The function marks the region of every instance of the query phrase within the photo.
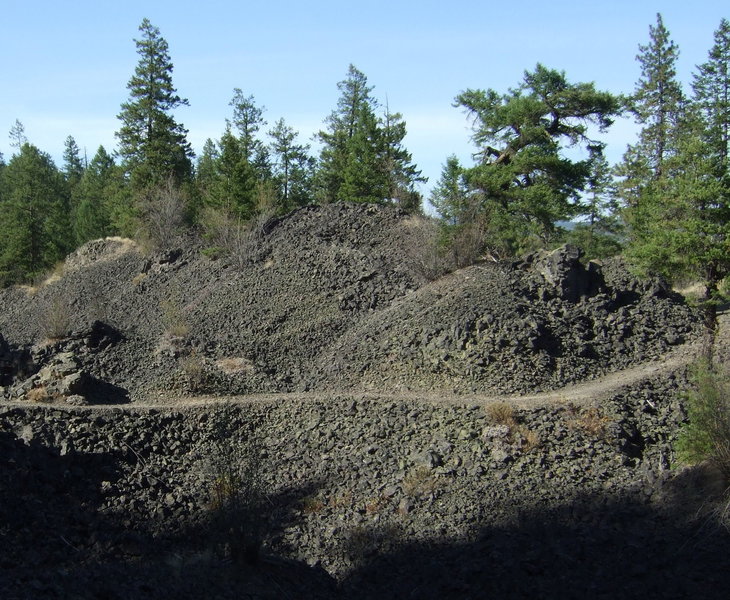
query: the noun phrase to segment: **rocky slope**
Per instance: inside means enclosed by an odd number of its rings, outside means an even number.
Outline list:
[[[724,482],[709,469],[673,471],[673,443],[685,415],[683,390],[701,324],[693,310],[659,281],[639,282],[618,262],[585,266],[571,247],[502,264],[484,263],[436,279],[430,223],[385,207],[332,205],[302,209],[265,225],[236,258],[211,260],[193,242],[149,256],[125,239],[92,242],[67,260],[63,274],[35,290],[11,289],[0,292],[0,589],[3,598],[544,598],[725,598],[730,587],[729,534],[711,512],[721,504]],[[722,356],[729,346],[725,334],[716,351]]]
[[[23,364],[17,371],[15,396],[25,396],[39,381],[27,381],[63,353],[72,353],[84,372],[83,381],[64,388],[66,396],[94,396],[92,402],[148,399],[173,389],[178,393],[242,393],[361,389],[381,391],[446,389],[461,392],[523,392],[552,389],[648,360],[698,335],[699,322],[694,312],[659,282],[638,282],[618,266],[582,266],[574,249],[565,249],[512,263],[476,265],[430,282],[434,250],[434,225],[389,207],[330,205],[304,208],[265,226],[238,258],[239,268],[230,259],[210,260],[192,243],[147,257],[123,239],[92,242],[69,259],[63,276],[33,292],[17,288],[0,292],[0,330]]]

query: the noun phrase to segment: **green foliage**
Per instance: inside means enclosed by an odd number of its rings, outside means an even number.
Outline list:
[[[175,121],[172,112],[179,107],[188,105],[188,101],[178,96],[172,82],[173,66],[169,56],[167,43],[161,36],[159,30],[145,18],[139,28],[143,38],[135,41],[140,58],[134,74],[127,86],[130,93],[129,100],[122,104],[119,116],[122,125],[116,134],[119,141],[119,153],[123,159],[123,165],[131,178],[131,183],[136,191],[165,182],[171,176],[178,183],[190,178],[192,170],[191,159],[193,152],[186,138],[187,130]]]
[[[124,217],[118,213],[129,207],[129,203],[125,202],[116,207],[114,202],[124,185],[123,174],[107,151],[101,146],[85,170],[73,192],[73,230],[77,246],[90,240],[122,233],[125,228],[123,223]]]
[[[636,87],[655,91],[653,95],[636,93],[644,125],[638,144],[629,150],[620,171],[622,196],[627,206],[625,213],[630,229],[630,242],[627,255],[641,270],[660,273],[671,280],[692,279],[702,282],[707,287],[703,302],[707,327],[711,332],[716,326],[715,312],[719,283],[730,274],[730,178],[728,174],[728,141],[726,135],[730,122],[727,94],[730,89],[730,30],[724,20],[715,36],[715,44],[706,63],[700,66],[694,84],[695,94],[692,103],[685,103],[673,75],[677,52],[658,16],[657,28],[651,28],[652,44],[641,47],[643,54],[639,57],[647,74]]]
[[[415,184],[424,180],[411,161],[411,156],[402,145],[407,130],[400,114],[391,113],[387,107],[383,119],[376,117],[377,102],[372,95],[372,88],[362,72],[350,65],[346,79],[337,84],[341,94],[336,108],[325,121],[328,130],[319,132],[317,136],[322,144],[317,175],[317,195],[322,202],[344,201],[381,203],[387,201],[394,202],[408,208],[420,208],[420,198],[415,191]]]
[[[688,464],[693,464],[707,460],[714,464],[730,480],[730,373],[718,366],[714,366],[705,360],[696,364],[693,376],[693,387],[688,394],[687,401],[688,423],[682,427],[676,446],[679,461]]]
[[[585,210],[579,199],[591,175],[593,157],[578,161],[565,157],[565,147],[597,147],[597,142],[588,137],[588,126],[593,124],[602,132],[611,125],[613,116],[620,114],[622,108],[620,99],[610,93],[597,91],[592,83],[569,83],[564,73],[548,69],[539,64],[533,72],[525,72],[522,84],[504,95],[492,90],[467,90],[456,97],[456,105],[464,108],[474,120],[474,141],[477,146],[478,164],[464,172],[464,178],[470,191],[470,211],[478,203],[479,213],[486,218],[488,235],[515,253],[536,245],[547,245],[556,238],[556,223],[582,214]],[[459,206],[442,208],[458,220]]]
[[[278,211],[283,213],[311,202],[315,162],[309,153],[310,146],[296,143],[297,133],[280,118],[269,132],[272,141],[271,146],[273,179],[276,189]]]
[[[21,282],[32,278],[60,260],[73,246],[68,233],[70,228],[68,202],[63,178],[49,156],[26,142],[3,170],[3,197],[0,203],[0,280],[5,284]]]

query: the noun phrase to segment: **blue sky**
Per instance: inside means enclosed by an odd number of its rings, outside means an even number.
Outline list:
[[[439,177],[444,158],[454,153],[468,165],[472,148],[466,115],[452,105],[454,97],[465,88],[493,88],[501,92],[518,85],[525,69],[532,69],[537,62],[565,71],[570,81],[594,81],[599,89],[630,94],[640,73],[635,57],[659,11],[680,49],[679,78],[688,83],[695,65],[705,61],[719,21],[730,16],[727,2],[705,0],[652,2],[616,0],[607,3],[554,0],[550,2],[421,1],[376,1],[357,3],[312,0],[304,2],[242,0],[87,2],[44,2],[3,0],[0,15],[0,48],[4,57],[0,102],[0,150],[7,161],[13,152],[7,134],[17,118],[24,124],[28,140],[50,154],[60,165],[64,139],[71,134],[91,158],[100,144],[113,151],[120,104],[127,99],[127,83],[138,61],[134,43],[141,20],[147,16],[168,42],[174,67],[173,80],[180,94],[191,102],[176,113],[197,153],[207,138],[219,139],[231,110],[228,104],[237,86],[265,107],[269,126],[282,117],[299,132],[301,141],[309,141],[338,102],[337,82],[345,77],[350,62],[365,73],[376,97],[404,116],[408,129],[406,145],[430,182],[422,189],[426,194]],[[617,123],[607,137],[609,159],[617,161],[636,131],[630,120]]]

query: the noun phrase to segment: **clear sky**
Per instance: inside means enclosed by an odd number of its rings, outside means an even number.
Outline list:
[[[704,62],[721,18],[730,18],[730,4],[719,0],[646,1],[642,0],[519,2],[399,0],[360,2],[257,0],[72,1],[1,0],[0,7],[0,47],[3,57],[0,90],[0,150],[8,161],[13,151],[7,134],[17,118],[24,124],[27,139],[61,163],[64,139],[71,134],[91,158],[101,143],[110,151],[116,148],[117,115],[138,58],[133,40],[139,37],[138,26],[145,17],[158,27],[169,45],[175,87],[191,104],[178,110],[176,117],[189,131],[189,139],[199,153],[206,138],[218,139],[231,112],[229,102],[237,86],[265,107],[269,126],[282,117],[300,133],[300,141],[309,141],[335,106],[339,94],[336,86],[352,63],[366,75],[376,98],[404,116],[408,129],[406,145],[430,182],[423,188],[425,194],[438,179],[446,156],[454,153],[469,165],[472,148],[467,118],[451,104],[458,93],[467,88],[492,88],[502,92],[518,84],[525,69],[532,69],[537,62],[565,72],[571,82],[594,81],[598,88],[618,93],[632,93],[640,71],[635,59],[639,44],[646,44],[658,11],[680,49],[679,78],[688,83],[696,64]],[[619,121],[607,138],[609,160],[618,161],[627,143],[633,142],[634,125]]]

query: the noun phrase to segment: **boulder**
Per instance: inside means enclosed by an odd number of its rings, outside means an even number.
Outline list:
[[[555,250],[540,252],[532,256],[531,261],[535,270],[542,276],[558,297],[564,300],[575,303],[583,297],[593,296],[600,292],[605,286],[600,268],[597,263],[589,262],[587,268],[580,260],[584,252],[578,247],[570,244],[566,244]]]

